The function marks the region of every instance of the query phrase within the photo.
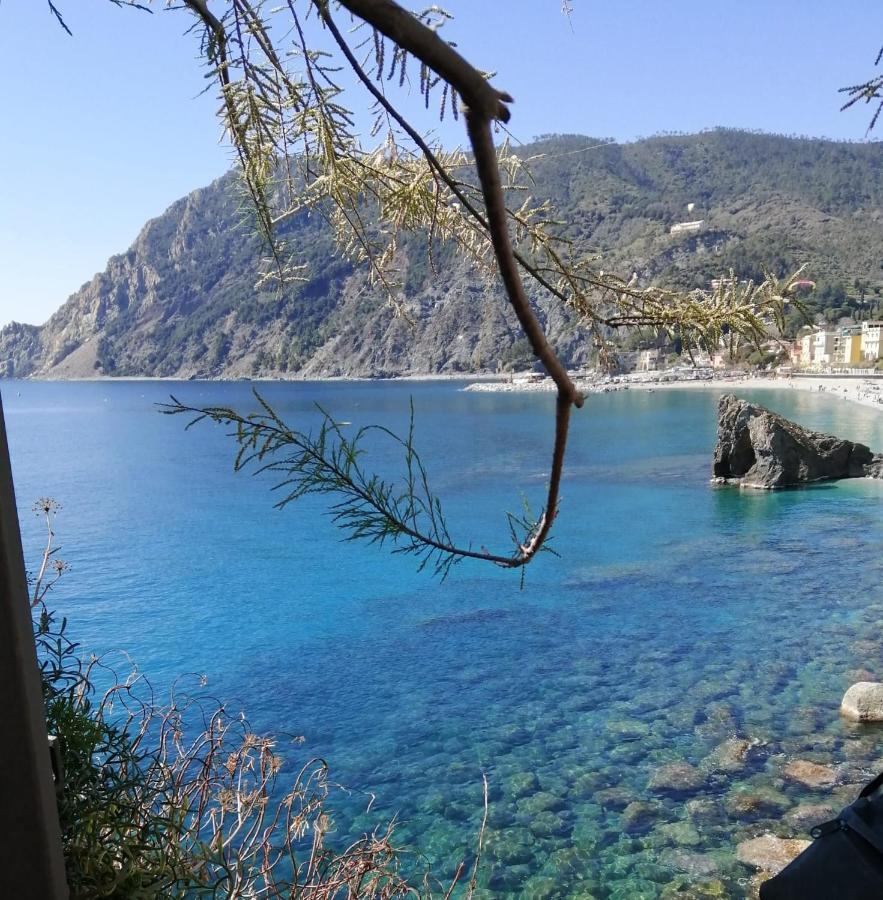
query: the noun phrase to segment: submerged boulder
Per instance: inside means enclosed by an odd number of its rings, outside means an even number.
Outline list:
[[[758,837],[738,843],[736,850],[736,857],[740,862],[773,875],[779,872],[810,845],[811,841],[798,839],[783,839],[771,834],[765,834]]]
[[[874,453],[864,445],[806,429],[774,412],[731,395],[725,395],[720,399],[718,414],[718,437],[714,455],[713,472],[714,480],[720,483],[736,482],[745,487],[764,489],[782,488],[826,480],[856,477],[883,477],[883,456]]]
[[[832,768],[806,760],[798,759],[790,762],[784,769],[784,775],[791,780],[797,781],[810,788],[825,788],[833,786],[837,780],[836,773]]]
[[[654,771],[649,780],[647,786],[649,791],[660,793],[681,793],[694,792],[700,789],[705,781],[705,777],[699,769],[684,761],[677,761],[663,765]]]

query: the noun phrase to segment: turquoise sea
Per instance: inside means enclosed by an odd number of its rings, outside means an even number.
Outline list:
[[[42,524],[30,509],[37,497],[50,496],[62,503],[56,537],[71,568],[52,598],[85,649],[128,652],[159,690],[183,673],[205,673],[211,693],[245,709],[256,729],[304,736],[302,746],[282,742],[291,772],[313,754],[329,760],[334,779],[348,787],[335,812],[338,833],[357,833],[396,815],[398,841],[416,848],[440,878],[473,854],[482,811],[482,772],[491,785],[487,845],[479,881],[482,897],[597,898],[743,897],[753,873],[734,856],[735,843],[759,833],[801,836],[826,807],[840,807],[883,762],[883,731],[844,724],[837,711],[845,687],[858,678],[883,678],[882,484],[857,480],[770,495],[715,488],[708,484],[718,390],[635,392],[592,396],[574,420],[555,549],[529,567],[525,578],[477,563],[462,563],[443,583],[387,549],[341,542],[318,497],[275,511],[269,478],[232,473],[233,446],[221,428],[207,423],[185,432],[182,419],[160,416],[154,405],[174,393],[184,402],[254,408],[250,385],[233,383],[3,383],[2,390],[28,562],[35,565],[42,546]],[[552,396],[463,393],[459,383],[261,384],[260,391],[294,423],[315,422],[317,401],[339,420],[405,430],[413,398],[417,444],[456,538],[506,550],[505,511],[541,506],[551,447]],[[883,447],[883,414],[825,396],[782,390],[752,397],[809,426]],[[811,790],[784,771],[796,759],[834,766],[836,785]],[[371,448],[381,472],[395,471],[389,447]]]

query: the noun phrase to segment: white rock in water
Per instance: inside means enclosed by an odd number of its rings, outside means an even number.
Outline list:
[[[841,703],[840,713],[847,718],[857,721],[883,721],[883,683],[873,682],[858,682],[850,687],[846,692]]]

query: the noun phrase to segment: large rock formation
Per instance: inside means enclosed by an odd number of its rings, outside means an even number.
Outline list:
[[[720,483],[737,482],[743,487],[766,489],[782,488],[826,480],[855,477],[883,477],[883,456],[874,453],[864,445],[806,429],[769,410],[731,395],[725,395],[720,399],[718,417],[718,438],[714,453],[713,476]]]

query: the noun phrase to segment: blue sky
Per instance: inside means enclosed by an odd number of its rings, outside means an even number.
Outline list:
[[[56,0],[75,36],[69,37],[55,23],[44,0],[1,0],[0,5],[0,53],[4,74],[4,136],[0,144],[0,326],[11,320],[41,323],[79,286],[105,267],[108,256],[127,249],[146,220],[161,213],[173,200],[221,175],[231,165],[231,150],[220,144],[214,93],[205,94],[196,36],[185,34],[189,19],[154,0],[155,15],[115,7],[106,0]],[[828,0],[668,0],[574,0],[570,20],[560,15],[561,0],[450,0],[442,5],[456,16],[445,31],[477,67],[498,72],[494,82],[515,96],[511,131],[521,141],[546,132],[568,132],[627,140],[664,131],[693,131],[720,125],[851,140],[864,140],[869,113],[864,109],[840,114],[838,88],[868,75],[883,38],[883,15],[878,0],[832,3]],[[436,128],[447,145],[463,144],[462,126],[423,114],[421,127]]]

